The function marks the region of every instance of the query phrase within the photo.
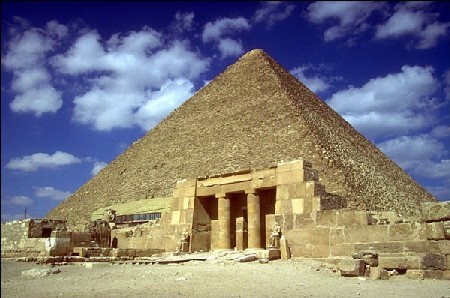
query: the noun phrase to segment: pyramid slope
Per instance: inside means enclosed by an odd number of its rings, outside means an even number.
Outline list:
[[[264,52],[260,50],[253,50],[246,54],[183,104],[144,136],[133,144],[99,173],[49,213],[46,217],[67,219],[70,227],[88,221],[93,210],[110,205],[142,199],[170,196],[177,180],[246,169],[265,168],[279,162],[303,158],[311,162],[318,171],[319,180],[328,191],[347,198],[349,207],[365,210],[394,210],[404,215],[418,215],[418,204],[425,201],[436,201],[433,197],[369,141],[360,134],[318,97]]]

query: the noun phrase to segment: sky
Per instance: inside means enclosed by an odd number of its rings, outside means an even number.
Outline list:
[[[450,201],[450,5],[446,2],[361,2],[357,1],[315,2],[117,2],[39,2],[1,1],[1,221],[28,218],[41,218],[84,184],[137,140],[246,52],[256,48],[262,49],[308,87],[440,201]]]

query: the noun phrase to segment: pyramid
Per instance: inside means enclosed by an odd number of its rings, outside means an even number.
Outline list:
[[[138,140],[74,193],[48,213],[46,218],[67,219],[69,227],[75,228],[88,221],[93,211],[107,206],[136,200],[166,197],[170,199],[177,180],[212,175],[242,170],[266,168],[283,161],[289,161],[302,158],[310,162],[317,171],[319,182],[325,186],[327,192],[346,198],[348,207],[360,210],[394,211],[405,216],[419,216],[421,202],[436,201],[434,197],[418,184],[390,159],[309,89],[263,51],[256,49],[245,54]]]

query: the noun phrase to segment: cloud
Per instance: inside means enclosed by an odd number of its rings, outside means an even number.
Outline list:
[[[442,126],[438,126],[432,129],[431,135],[436,138],[440,138],[441,139],[450,137],[450,126],[440,125]]]
[[[311,66],[306,65],[302,65],[291,70],[290,73],[293,75],[304,84],[312,91],[315,93],[320,93],[325,91],[329,89],[331,85],[328,81],[328,79],[322,76],[318,75],[307,75],[306,73],[316,70]]]
[[[419,2],[411,4],[410,2],[396,4],[396,10],[385,23],[378,26],[376,32],[375,36],[377,39],[396,38],[407,35],[413,36],[417,39],[414,43],[414,47],[418,49],[427,49],[435,46],[439,38],[447,35],[448,28],[450,27],[450,23],[441,23],[435,19],[439,16],[439,13],[429,13],[424,10],[430,4],[425,2]]]
[[[432,97],[433,93],[437,90],[438,84],[437,80],[433,76],[433,68],[429,67],[411,66],[404,65],[400,73],[389,74],[384,77],[379,77],[371,80],[363,86],[359,88],[351,86],[346,90],[339,91],[332,96],[328,103],[331,107],[339,113],[357,129],[369,138],[373,138],[384,135],[391,136],[405,134],[426,127],[432,120],[431,112],[437,103]]]
[[[243,17],[236,18],[221,18],[214,22],[208,22],[204,27],[202,35],[203,42],[207,42],[220,40],[224,35],[228,35],[237,32],[250,29],[250,25],[247,19]]]
[[[175,41],[169,45],[165,45],[161,34],[150,28],[144,27],[140,32],[133,31],[123,35],[115,34],[106,43],[102,41],[98,33],[92,31],[80,36],[73,46],[64,54],[55,56],[52,63],[61,72],[76,77],[83,78],[88,90],[81,94],[75,95],[74,121],[91,126],[97,131],[109,131],[115,128],[128,128],[138,125],[145,130],[149,129],[148,123],[157,123],[172,110],[177,107],[192,94],[193,85],[192,80],[196,79],[209,68],[209,60],[201,58],[198,54],[190,50],[187,42]],[[169,103],[155,97],[155,94],[167,92],[163,90],[171,81],[190,81],[182,85],[190,91],[175,89],[171,96],[178,96]],[[147,106],[152,106],[152,113],[147,115],[142,112],[148,111]]]
[[[175,16],[175,23],[171,26],[173,27],[175,32],[180,33],[184,32],[185,31],[190,31],[192,30],[194,25],[193,21],[195,16],[193,12],[177,12]]]
[[[24,19],[16,18],[16,22],[20,25],[20,29],[14,28],[10,28],[11,39],[6,43],[7,47],[7,52],[2,58],[2,65],[13,73],[12,91],[17,94],[13,101],[10,103],[10,107],[13,112],[22,113],[33,113],[38,117],[46,113],[55,113],[61,108],[63,103],[61,97],[62,93],[52,86],[51,77],[45,63],[47,55],[55,50],[56,45],[60,39],[66,36],[67,32],[67,28],[55,21],[51,21],[47,23],[46,28],[29,28],[27,23]]]
[[[107,166],[107,163],[103,162],[96,161],[95,163],[94,161],[94,165],[93,168],[91,172],[91,175],[94,176],[98,174],[103,168]]]
[[[274,24],[287,18],[290,16],[295,7],[294,5],[285,2],[279,1],[267,1],[261,3],[261,7],[255,13],[252,19],[254,23],[265,23],[269,26],[273,26]]]
[[[36,187],[35,190],[35,194],[37,197],[46,198],[57,201],[61,201],[71,195],[71,192],[58,190],[53,187],[46,186],[48,187]]]
[[[322,24],[339,23],[336,25],[332,26],[325,30],[324,35],[324,41],[331,41],[351,35],[355,35],[367,30],[369,27],[367,23],[368,18],[375,12],[384,10],[386,3],[381,2],[363,1],[320,1],[310,4],[307,8],[307,18],[312,22],[318,24]]]
[[[225,18],[219,19],[214,22],[208,22],[204,27],[202,35],[202,39],[204,43],[212,42],[216,44],[220,52],[222,57],[232,56],[232,55],[236,56],[242,54],[244,51],[242,46],[242,42],[233,39],[228,36],[235,34],[235,32],[246,31],[250,30],[250,25],[247,19],[242,17],[236,18]]]
[[[13,196],[9,201],[10,203],[16,205],[25,206],[32,205],[30,204],[34,201],[32,199],[27,196]]]
[[[237,56],[243,53],[244,51],[241,41],[237,41],[230,38],[224,38],[219,41],[219,43],[218,47],[221,53],[221,57],[224,58],[230,56]]]
[[[450,188],[448,187],[443,187],[439,186],[437,187],[426,187],[427,190],[431,193],[437,198],[439,198],[440,201],[450,201]]]
[[[37,153],[27,156],[20,158],[15,158],[10,161],[6,166],[7,169],[17,170],[27,172],[32,172],[37,170],[40,168],[55,168],[68,165],[79,163],[82,161],[71,154],[59,151],[57,151],[52,155],[44,153]]]

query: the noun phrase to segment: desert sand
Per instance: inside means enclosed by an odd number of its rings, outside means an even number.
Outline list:
[[[44,265],[33,262],[18,262],[12,259],[1,259],[1,298],[24,297],[192,297],[378,297],[450,297],[450,280],[412,280],[403,275],[393,276],[386,280],[372,280],[361,277],[341,277],[331,265],[311,260],[272,260],[267,263],[260,263],[259,261],[241,262],[223,258],[209,258],[203,261],[197,260],[172,264],[113,264],[109,262],[99,262],[69,263],[62,265]],[[34,268],[42,270],[47,269],[55,273],[44,276],[32,277],[22,274]]]

